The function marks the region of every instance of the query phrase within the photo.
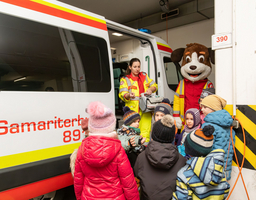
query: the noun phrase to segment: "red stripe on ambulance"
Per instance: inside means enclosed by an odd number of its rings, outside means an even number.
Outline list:
[[[164,51],[172,53],[174,51],[170,48],[159,44],[157,44],[158,49]]]
[[[57,190],[62,188],[67,187],[73,184],[73,178],[70,172],[65,174],[61,175],[47,179],[29,184],[23,186],[0,192],[0,198],[1,200],[14,199],[29,199]]]
[[[82,24],[89,26],[107,31],[107,27],[106,24],[99,22],[83,17],[70,13],[54,8],[34,2],[26,0],[0,0],[2,2],[8,3],[13,5],[25,8],[39,12],[46,14],[64,19]]]

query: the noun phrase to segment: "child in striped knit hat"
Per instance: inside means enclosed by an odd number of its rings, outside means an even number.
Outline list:
[[[176,185],[176,190],[173,194],[172,200],[200,199],[226,199],[228,195],[230,186],[227,181],[225,175],[225,169],[224,171],[225,163],[224,157],[225,151],[222,149],[213,149],[214,136],[213,135],[215,129],[212,125],[208,125],[201,129],[195,130],[189,133],[186,138],[184,143],[186,148],[185,150],[186,154],[190,155],[192,157],[186,161],[186,165],[179,170],[177,174]]]
[[[144,144],[147,138],[143,138],[140,134],[139,124],[140,120],[140,115],[136,112],[130,109],[130,108],[126,106],[123,108],[124,114],[123,118],[124,122],[123,126],[117,130],[119,140],[121,141],[122,146],[125,150],[132,167],[134,166],[136,159],[138,154],[142,152],[145,148]]]
[[[192,109],[188,109],[185,114],[185,118],[186,124],[183,130],[180,134],[176,134],[175,139],[176,145],[181,155],[186,156],[185,151],[185,149],[184,142],[187,135],[189,133],[192,131],[199,129],[201,125],[200,111],[199,110],[195,108],[190,108]]]

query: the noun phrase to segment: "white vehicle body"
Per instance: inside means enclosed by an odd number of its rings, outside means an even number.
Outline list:
[[[256,178],[256,150],[255,146],[256,142],[256,88],[255,90],[256,82],[255,76],[256,72],[255,64],[256,62],[256,39],[255,35],[256,31],[255,21],[256,15],[256,0],[251,0],[244,2],[237,0],[226,0],[228,1],[215,0],[215,32],[212,38],[212,46],[215,50],[215,83],[216,93],[228,101],[227,110],[239,120],[245,129],[245,134],[246,142],[244,142],[243,135],[241,128],[236,130],[236,140],[235,145],[240,167],[242,163],[243,154],[245,155],[245,159],[242,171],[243,178],[245,182],[250,199],[255,198],[256,192],[256,186],[255,182]],[[238,182],[229,199],[247,199],[247,197],[241,177],[239,177]],[[235,157],[233,158],[232,177],[230,181],[231,188],[233,188],[239,172]]]
[[[93,101],[100,101],[120,115],[120,103],[117,96],[118,92],[118,81],[123,72],[124,68],[115,76],[120,66],[126,66],[131,58],[138,57],[141,61],[142,71],[146,72],[153,79],[158,83],[158,95],[167,97],[172,101],[176,86],[181,78],[177,64],[170,61],[171,49],[167,43],[161,39],[105,19],[104,17],[52,0],[45,1],[41,0],[32,1],[0,0],[0,181],[0,199],[28,199],[72,185],[73,181],[69,169],[69,156],[80,144],[84,136],[80,127],[80,119],[88,116],[85,112],[86,106]],[[228,101],[226,109],[240,120],[245,129],[246,142],[245,147],[245,160],[242,173],[251,200],[256,194],[255,186],[256,152],[255,145],[256,141],[256,101],[255,78],[256,70],[255,65],[256,61],[255,36],[256,28],[254,20],[256,16],[255,8],[256,4],[255,0],[244,2],[236,0],[215,0],[215,32],[212,38],[212,46],[215,50],[215,83],[216,93]],[[238,155],[240,166],[244,150],[243,135],[240,128],[236,132],[236,151]],[[229,199],[246,199],[246,194],[240,177],[238,183]],[[238,169],[234,158],[231,183],[232,189],[238,175]],[[119,40],[113,39],[112,32],[119,32],[126,35],[126,39]],[[52,87],[56,91],[43,91],[48,87]]]

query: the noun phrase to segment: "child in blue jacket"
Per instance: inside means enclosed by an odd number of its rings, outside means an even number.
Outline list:
[[[231,179],[232,164],[233,154],[233,150],[230,131],[230,128],[232,125],[233,120],[231,116],[224,108],[226,105],[226,100],[217,95],[211,95],[204,98],[201,103],[201,109],[202,111],[205,116],[204,121],[206,122],[202,125],[202,129],[203,128],[208,125],[212,125],[215,129],[214,135],[213,150],[216,149],[222,149],[225,151],[225,155],[224,159],[225,163],[224,168],[226,175],[227,180]],[[235,145],[235,134],[234,130],[232,130],[233,142]]]
[[[192,157],[187,161],[185,166],[180,169],[177,174],[176,186],[176,190],[173,194],[172,200],[202,199],[207,200],[222,200],[227,197],[229,192],[230,186],[226,180],[224,168],[225,164],[224,159],[224,149],[212,149],[213,141],[213,134],[214,130],[213,126],[209,125],[201,129],[190,132],[187,136],[185,140],[185,152]]]

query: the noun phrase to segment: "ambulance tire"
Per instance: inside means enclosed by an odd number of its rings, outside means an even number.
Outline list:
[[[72,184],[71,186],[64,188],[61,189],[56,191],[56,193],[53,199],[52,200],[76,200],[76,199],[74,191],[74,187]]]
[[[76,200],[75,194],[74,191],[74,187],[72,184],[71,186],[55,191],[39,196],[31,199],[29,200]]]

